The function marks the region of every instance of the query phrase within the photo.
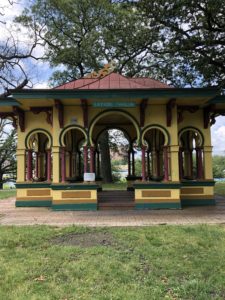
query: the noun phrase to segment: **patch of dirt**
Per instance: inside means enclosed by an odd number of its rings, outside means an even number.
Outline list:
[[[53,239],[52,243],[57,245],[72,246],[88,247],[99,246],[111,246],[116,243],[113,237],[110,233],[106,232],[89,232],[87,233],[80,234],[72,233],[63,235]]]

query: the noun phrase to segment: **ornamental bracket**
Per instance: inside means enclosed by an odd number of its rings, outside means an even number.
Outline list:
[[[14,114],[18,117],[18,121],[21,132],[24,132],[25,130],[25,115],[24,111],[20,108],[16,106],[13,106],[13,110]]]
[[[38,114],[42,112],[45,112],[46,114],[46,119],[47,123],[51,125],[51,127],[53,123],[52,112],[52,107],[30,107],[30,111],[34,113],[34,114]]]
[[[167,103],[166,108],[167,125],[167,127],[170,127],[172,123],[172,112],[173,108],[175,108],[176,103],[176,99],[174,98],[172,99]]]
[[[64,107],[60,100],[56,99],[55,100],[55,107],[58,111],[58,119],[60,128],[63,128],[64,126]]]
[[[0,118],[4,119],[11,118],[12,120],[12,124],[15,129],[17,129],[17,120],[14,112],[0,112]]]
[[[83,119],[84,127],[87,128],[88,128],[88,106],[87,99],[81,99],[81,105],[83,113]]]
[[[140,104],[140,127],[144,127],[145,121],[145,112],[147,105],[148,99],[143,99]]]
[[[177,112],[178,118],[178,123],[180,123],[184,120],[183,113],[185,111],[187,111],[191,113],[195,113],[199,108],[199,106],[195,105],[190,106],[186,105],[182,106],[178,106]]]

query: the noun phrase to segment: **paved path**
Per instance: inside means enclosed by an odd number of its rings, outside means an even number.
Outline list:
[[[118,211],[61,211],[57,212],[47,208],[15,208],[15,199],[0,200],[0,225],[42,225],[65,226],[73,225],[94,226],[142,226],[172,224],[180,225],[203,224],[225,224],[225,198],[217,195],[217,205],[215,206],[186,208],[182,210],[166,210]]]

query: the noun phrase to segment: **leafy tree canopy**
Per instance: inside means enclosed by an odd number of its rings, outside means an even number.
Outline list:
[[[137,1],[81,0],[66,1],[60,0],[35,0],[31,6],[23,12],[22,16],[16,20],[29,28],[45,42],[46,49],[45,58],[54,66],[62,66],[63,71],[55,73],[52,79],[53,83],[60,83],[80,77],[94,69],[98,70],[105,61],[116,60],[119,72],[131,76],[149,76],[162,80],[167,79],[176,86],[204,86],[217,84],[224,88],[225,77],[225,0],[205,0],[201,1],[189,0],[163,0],[155,1],[141,0]]]

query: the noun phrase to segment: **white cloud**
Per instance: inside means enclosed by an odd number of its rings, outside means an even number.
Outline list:
[[[224,155],[225,155],[225,117],[218,117],[216,118],[216,122],[211,128],[211,134],[213,149],[213,154]]]

